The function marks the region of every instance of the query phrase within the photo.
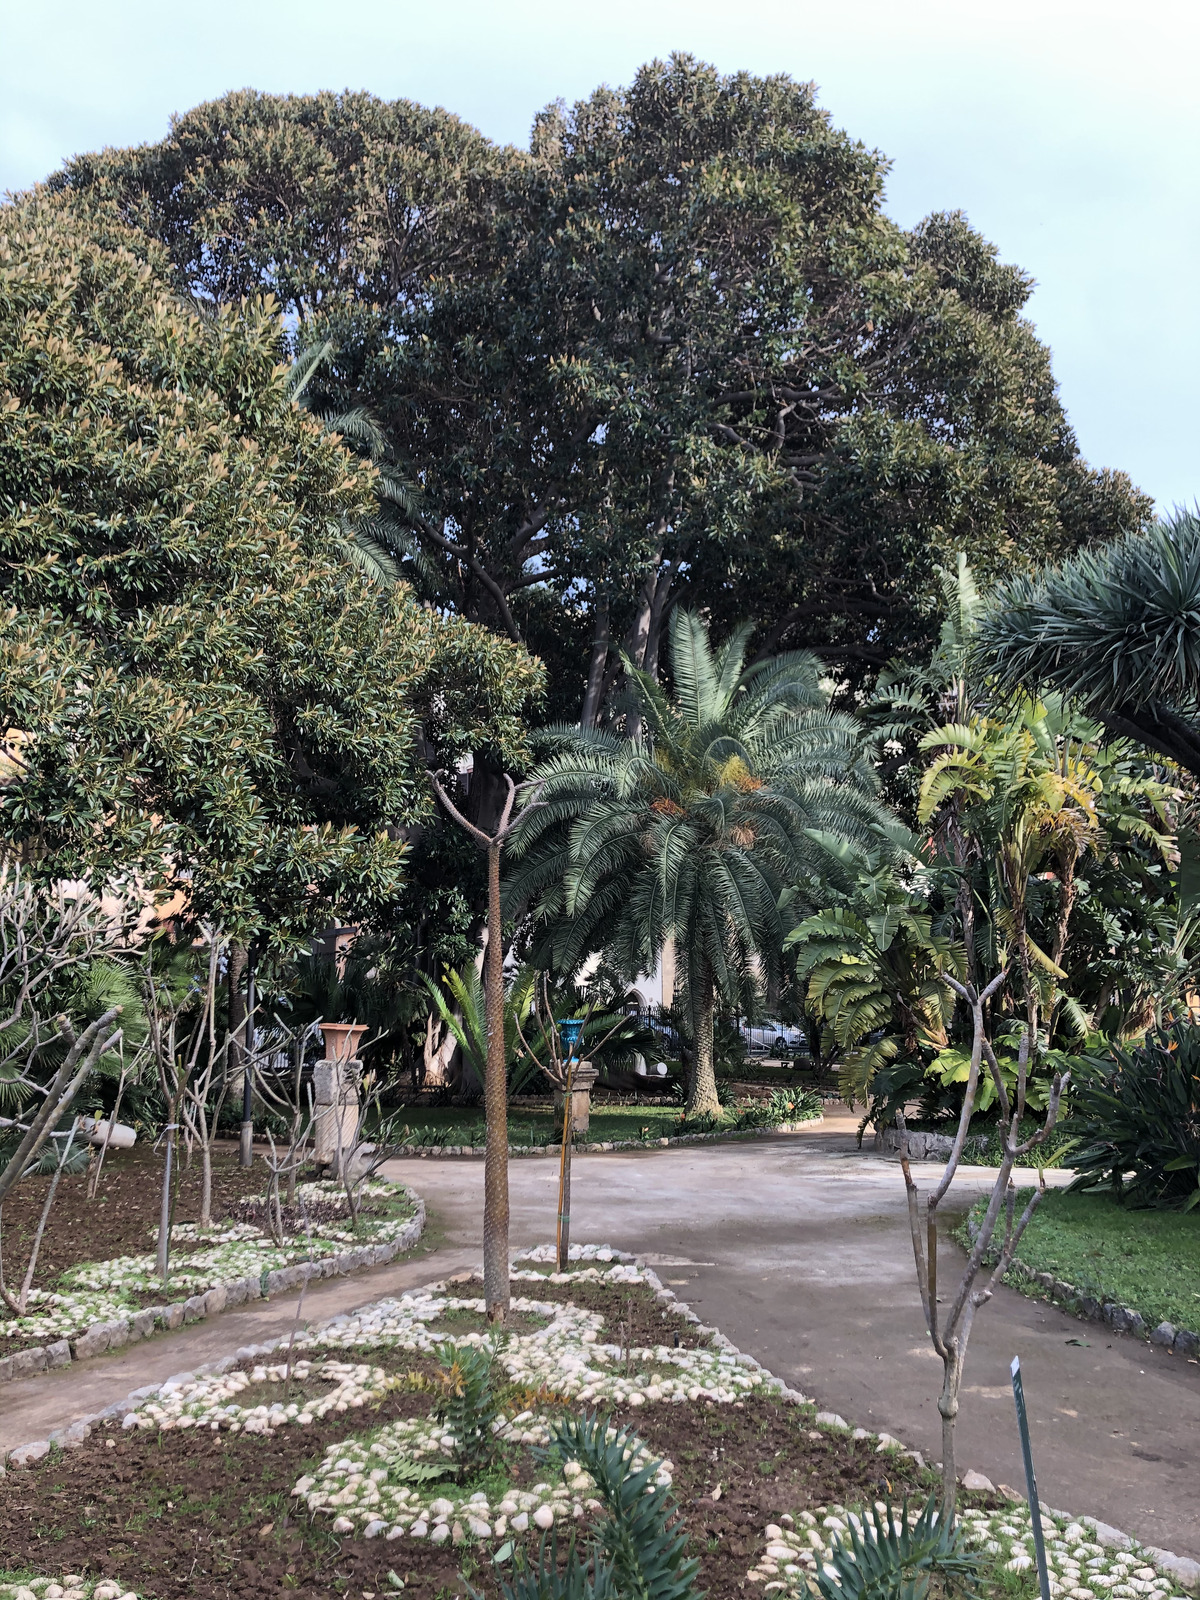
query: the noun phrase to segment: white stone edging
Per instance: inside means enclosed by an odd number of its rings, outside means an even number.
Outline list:
[[[409,1190],[416,1209],[393,1240],[357,1248],[253,1275],[161,1307],[150,1307],[128,1316],[94,1324],[82,1334],[19,1351],[0,1359],[0,1383],[65,1367],[152,1336],[157,1330],[173,1331],[260,1298],[267,1299],[313,1280],[341,1276],[390,1261],[414,1247],[421,1237],[427,1220],[424,1199]]]

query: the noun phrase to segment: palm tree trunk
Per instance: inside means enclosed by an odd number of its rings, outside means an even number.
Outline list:
[[[720,1109],[715,1080],[714,1049],[714,1024],[715,990],[713,975],[705,962],[701,968],[696,999],[694,1052],[686,1113],[688,1117],[719,1115]]]
[[[484,1286],[488,1320],[503,1323],[509,1309],[509,1212],[506,1062],[505,1055],[502,926],[500,903],[500,843],[498,839],[488,847],[488,942],[485,960],[487,1043],[485,1086],[486,1138],[485,1154],[484,1245]]]

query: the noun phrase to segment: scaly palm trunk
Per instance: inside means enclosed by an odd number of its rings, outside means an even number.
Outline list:
[[[509,1309],[509,1215],[506,1063],[505,1054],[502,925],[500,905],[500,844],[497,840],[488,847],[488,942],[485,961],[487,1048],[485,1076],[486,1135],[484,1221],[484,1286],[488,1320],[503,1323]]]
[[[715,986],[711,969],[704,962],[700,969],[696,1000],[694,1049],[686,1113],[687,1117],[718,1116],[720,1111],[715,1078],[714,1039]]]

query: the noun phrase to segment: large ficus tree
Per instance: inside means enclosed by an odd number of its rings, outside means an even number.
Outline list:
[[[336,410],[367,405],[381,427],[430,594],[509,637],[525,639],[551,663],[555,711],[593,723],[622,674],[620,650],[654,674],[671,605],[700,600],[727,626],[752,604],[761,626],[758,649],[804,642],[854,668],[927,641],[935,608],[934,563],[967,546],[982,580],[1021,564],[1025,550],[1054,554],[1140,526],[1149,507],[1121,475],[1091,472],[1081,460],[1042,346],[1021,314],[1032,284],[955,214],[937,215],[907,233],[882,214],[885,160],[830,125],[809,84],[718,72],[683,56],[645,66],[630,85],[539,116],[528,152],[496,147],[449,115],[363,96],[232,96],[179,117],[161,145],[77,159],[55,183],[112,197],[127,217],[164,239],[188,288],[217,299],[270,288],[298,320],[298,343],[333,342],[313,400]]]
[[[430,808],[425,755],[480,746],[519,750],[523,702],[539,678],[527,654],[490,633],[418,605],[404,585],[386,591],[363,578],[345,556],[344,527],[373,504],[372,471],[288,398],[279,309],[268,301],[202,311],[178,298],[160,248],[118,222],[103,203],[90,211],[70,197],[38,197],[0,209],[0,592],[7,610],[0,642],[0,726],[10,730],[11,761],[0,794],[0,836],[50,877],[135,873],[164,892],[183,890],[192,915],[217,920],[235,939],[268,933],[282,944],[305,938],[336,916],[386,905],[400,888],[406,829]]]

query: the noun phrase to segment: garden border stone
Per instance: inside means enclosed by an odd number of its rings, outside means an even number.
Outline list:
[[[244,1346],[218,1360],[132,1391],[125,1399],[75,1421],[67,1428],[52,1430],[48,1438],[20,1445],[0,1458],[0,1477],[10,1468],[22,1468],[42,1459],[54,1449],[78,1448],[90,1436],[95,1424],[123,1418],[145,1400],[203,1376],[223,1374],[240,1361],[260,1359],[288,1346],[292,1335],[284,1334],[262,1343]],[[1128,1550],[1136,1547],[1148,1561],[1184,1589],[1200,1596],[1200,1562],[1141,1542],[1089,1515],[1076,1516],[1045,1505],[1044,1512],[1059,1518],[1070,1517],[1092,1530],[1099,1545]],[[633,1254],[612,1249],[612,1260],[636,1263],[658,1300],[674,1303],[675,1312],[708,1336],[715,1347],[739,1354],[752,1369],[767,1372],[763,1364],[739,1350],[720,1330],[707,1324],[660,1279],[651,1267]],[[906,1449],[901,1441],[886,1433],[875,1434],[865,1428],[853,1428],[838,1414],[816,1412],[815,1425],[836,1432],[850,1432],[855,1439],[876,1439],[876,1452],[900,1452],[925,1467],[921,1452]],[[788,1403],[812,1407],[811,1398],[777,1381],[776,1394]],[[342,1313],[313,1324],[309,1331],[318,1332],[347,1323],[352,1314]],[[411,1222],[424,1221],[424,1200],[414,1195],[418,1210]],[[430,1292],[438,1286],[436,1281],[420,1290],[406,1292]],[[962,1479],[977,1475],[965,1471]]]
[[[1112,1301],[1102,1301],[1075,1286],[1048,1273],[1036,1271],[1018,1257],[1013,1258],[1004,1280],[1016,1279],[1015,1286],[1027,1285],[1036,1286],[1055,1304],[1084,1320],[1103,1322],[1115,1332],[1131,1334],[1171,1352],[1189,1358],[1200,1357],[1200,1332],[1179,1328],[1165,1321],[1149,1330],[1140,1312]]]
[[[73,1339],[59,1339],[45,1346],[35,1346],[0,1358],[0,1383],[85,1361],[153,1335],[158,1330],[171,1331],[246,1303],[292,1289],[312,1278],[345,1275],[360,1268],[383,1264],[413,1248],[423,1235],[426,1219],[424,1199],[409,1189],[416,1210],[394,1240],[352,1250],[277,1271],[254,1275],[165,1306],[145,1308],[124,1318],[97,1323]]]

